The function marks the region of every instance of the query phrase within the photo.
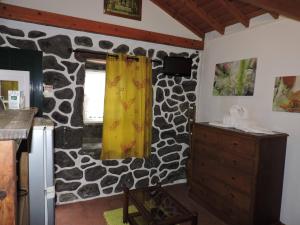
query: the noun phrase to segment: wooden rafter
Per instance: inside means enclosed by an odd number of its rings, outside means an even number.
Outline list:
[[[183,25],[194,33],[198,36],[202,38],[205,36],[204,32],[199,29],[199,28],[194,25],[183,16],[180,15],[180,12],[173,10],[173,8],[168,6],[164,0],[151,0],[151,1],[163,10],[172,17]]]
[[[186,7],[195,14],[201,18],[208,24],[213,28],[219,32],[220,34],[224,34],[225,27],[220,24],[217,20],[212,17],[200,7],[198,3],[192,0],[179,0],[183,5],[183,7]]]
[[[239,0],[241,1],[264,9],[270,12],[275,12],[278,14],[300,21],[300,1],[298,0]]]
[[[250,26],[249,25],[249,18],[242,13],[235,5],[234,3],[227,0],[219,0],[219,3],[233,16],[241,23],[246,27]]]
[[[43,11],[26,8],[8,4],[0,3],[0,18],[3,18],[33,23],[58,27],[69,29],[89,32],[113,36],[150,42],[169,45],[182,47],[194,49],[203,49],[203,42],[199,40],[195,40],[181,37],[142,30],[116,25],[100,22],[74,17]]]

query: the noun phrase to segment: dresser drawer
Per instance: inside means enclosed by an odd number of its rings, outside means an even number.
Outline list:
[[[193,180],[193,182],[197,183],[210,190],[217,193],[225,200],[231,204],[232,204],[237,208],[242,210],[246,212],[250,212],[250,205],[251,203],[250,196],[242,193],[231,187],[231,186],[219,181],[215,178],[203,175],[199,175],[198,177]]]
[[[194,149],[195,154],[199,154],[204,161],[206,159],[214,161],[220,165],[224,166],[225,167],[231,168],[245,172],[245,173],[254,174],[255,170],[255,163],[253,159],[250,159],[241,157],[237,154],[233,154],[220,148],[208,146],[203,144],[197,145]]]
[[[250,195],[252,187],[252,184],[253,176],[247,173],[243,173],[243,172],[238,170],[229,168],[224,166],[220,164],[215,160],[207,159],[208,158],[203,158],[201,154],[195,154],[193,158],[193,164],[192,171],[193,175],[192,175],[194,179],[198,176],[198,177],[203,176],[210,176],[215,178],[245,193]]]
[[[216,146],[217,146],[219,141],[218,138],[218,133],[217,133],[212,130],[213,131],[202,129],[196,129],[193,133],[192,139],[193,141],[193,147],[198,145],[202,143],[209,145]]]
[[[223,134],[219,137],[221,139],[219,139],[222,144],[222,149],[225,151],[230,152],[230,153],[239,155],[242,157],[251,158],[249,159],[254,159],[256,154],[256,142],[251,139],[246,137],[234,136]]]
[[[229,201],[223,198],[219,195],[219,193],[209,190],[209,189],[202,185],[196,184],[192,182],[191,184],[191,188],[190,190],[191,194],[201,201],[209,210],[213,210],[215,214],[226,222],[231,225],[249,225],[250,223],[249,217],[249,213],[242,210],[238,208],[233,204]]]

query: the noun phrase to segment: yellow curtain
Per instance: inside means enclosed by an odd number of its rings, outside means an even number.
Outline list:
[[[148,58],[141,56],[137,57],[139,60],[129,59],[124,55],[119,54],[118,58],[110,56],[107,57],[106,70],[106,83],[105,92],[104,115],[103,131],[101,159],[119,159],[129,157],[147,157],[151,151],[152,112],[152,71],[151,62]]]

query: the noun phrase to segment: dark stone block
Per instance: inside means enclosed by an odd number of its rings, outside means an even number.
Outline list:
[[[196,95],[193,93],[188,93],[187,96],[188,100],[192,102],[196,101]]]
[[[140,158],[135,158],[131,164],[130,165],[130,169],[133,170],[138,169],[142,167],[143,163],[144,160]]]
[[[188,133],[183,133],[185,134],[179,134],[177,135],[176,140],[178,143],[182,143],[189,144],[189,142],[190,138]]]
[[[68,117],[64,115],[63,115],[60,113],[55,111],[55,112],[52,113],[51,117],[58,122],[64,124],[68,123]]]
[[[175,76],[174,79],[175,84],[181,84],[182,78],[179,76]]]
[[[173,87],[173,92],[176,94],[182,94],[183,92],[183,90],[181,86],[177,85]]]
[[[196,58],[195,62],[198,63],[199,63],[200,59],[198,58]]]
[[[197,78],[197,71],[193,71],[192,74],[192,78],[196,80]]]
[[[73,169],[66,169],[61,171],[56,174],[56,178],[62,178],[66,180],[79,180],[83,177],[83,173],[80,169],[76,168],[71,168]]]
[[[73,113],[71,117],[71,125],[75,127],[78,127],[83,126],[83,104],[84,92],[83,87],[76,87],[76,95],[74,100],[73,109]]]
[[[175,143],[174,139],[169,139],[168,141],[167,139],[167,144],[170,145],[176,144]]]
[[[171,138],[175,138],[176,136],[176,132],[173,130],[169,130],[167,131],[163,131],[161,134],[161,138],[164,139]]]
[[[39,31],[34,31],[36,30],[32,31],[31,30],[28,34],[28,37],[31,38],[37,38],[41,37],[46,36],[46,33]]]
[[[80,197],[84,199],[99,196],[97,195],[101,195],[100,194],[99,188],[97,184],[87,184],[85,185],[80,188],[79,188],[78,192],[77,192]]]
[[[149,185],[149,178],[144,178],[144,179],[137,181],[137,184],[136,182],[135,188],[142,188],[150,186]]]
[[[171,99],[167,99],[167,102],[170,107],[171,107],[178,104],[177,102]]]
[[[170,56],[175,57],[183,57],[188,58],[189,57],[189,53],[185,52],[177,53],[172,52],[171,51]]]
[[[23,37],[25,36],[25,34],[22,30],[10,28],[6,26],[2,25],[0,25],[0,33],[6,34],[14,36]]]
[[[124,186],[125,186],[130,189],[131,188],[132,188],[134,183],[134,179],[132,173],[133,172],[128,172],[130,173],[124,174],[122,175],[115,189],[115,193],[118,193],[123,191]]]
[[[156,117],[154,121],[155,126],[160,128],[160,130],[163,130],[172,128],[172,125],[167,122],[163,117]]]
[[[69,152],[71,156],[75,159],[79,158],[78,157],[77,153],[75,151],[71,151]]]
[[[105,176],[107,172],[105,167],[100,166],[96,166],[88,169],[86,169],[85,174],[86,181],[95,181],[100,179]]]
[[[56,98],[61,99],[72,99],[74,95],[73,92],[73,90],[69,88],[67,88],[57,91],[56,90],[54,94]]]
[[[96,160],[99,160],[100,158],[101,150],[99,149],[92,149],[94,150],[88,149],[82,149],[79,151],[79,155],[88,155],[92,158]]]
[[[82,145],[82,129],[73,129],[69,127],[64,126],[60,126],[62,127],[55,128],[54,135],[54,140],[55,148],[69,149],[76,148],[80,148]]]
[[[64,71],[65,68],[59,64],[54,56],[43,56],[43,70],[48,69],[52,69],[62,71]]]
[[[99,47],[103,49],[111,49],[113,47],[113,43],[109,41],[104,40],[100,40],[102,41],[99,41]]]
[[[190,58],[194,59],[195,58],[199,56],[197,53],[192,53],[190,56]]]
[[[156,94],[156,102],[160,103],[161,102],[164,100],[164,95],[163,90],[159,87],[157,87]]]
[[[95,165],[97,164],[94,162],[92,163],[86,164],[81,166],[82,169],[85,169]]]
[[[71,193],[64,193],[66,194],[61,194],[59,197],[59,201],[62,202],[67,202],[77,200],[78,198],[77,196]]]
[[[117,160],[103,160],[102,163],[104,166],[117,166],[119,164]]]
[[[4,44],[5,44],[5,40],[0,36],[0,46]]]
[[[121,166],[114,168],[109,168],[109,172],[113,174],[119,175],[123,173],[128,171],[128,167],[124,165],[122,166]]]
[[[167,146],[158,150],[158,154],[160,157],[166,155],[170,153],[178,152],[182,150],[182,146],[180,145],[179,145],[173,144],[175,145]]]
[[[81,159],[81,163],[86,163],[90,161],[90,158],[88,157],[84,157]]]
[[[77,189],[81,184],[80,182],[74,182],[66,183],[60,180],[58,180],[55,185],[55,189],[57,192],[68,191],[73,191]]]
[[[85,80],[85,69],[83,64],[78,71],[76,77],[76,84],[79,85],[83,85]]]
[[[185,92],[195,91],[195,90],[197,83],[196,81],[192,80],[188,81],[184,81],[182,82],[182,86]]]
[[[70,78],[73,82],[75,79],[75,78],[73,74],[71,77],[70,75]]]
[[[152,84],[155,85],[157,83],[158,79],[158,75],[162,73],[162,67],[158,67],[154,69],[152,69]]]
[[[114,184],[117,183],[118,179],[118,177],[110,175],[106,175],[108,176],[105,176],[102,180],[100,184],[101,184],[101,187],[106,187]]]
[[[153,144],[159,141],[160,137],[159,139],[159,135],[160,131],[157,129],[153,127],[152,128],[152,142]]]
[[[84,46],[87,47],[91,47],[93,46],[93,42],[91,38],[90,37],[82,36],[76,36],[74,40],[76,45]]]
[[[177,169],[179,167],[179,163],[177,162],[171,162],[173,163],[163,164],[161,165],[159,169],[161,171],[165,169],[172,170]]]
[[[68,156],[68,154],[62,151],[60,151],[55,153],[55,164],[62,168],[66,167],[70,167],[75,166],[75,162]]]
[[[167,82],[164,80],[160,80],[157,85],[160,87],[167,87]]]
[[[155,50],[153,49],[148,49],[148,57],[151,58],[153,57]]]
[[[154,61],[153,63],[153,67],[156,67],[162,65],[164,63],[161,61]]]
[[[170,90],[168,89],[164,89],[165,96],[168,97],[170,94]]]
[[[163,172],[159,174],[159,178],[162,178],[166,176],[167,175],[167,171],[163,171]]]
[[[174,112],[178,111],[178,107],[177,106],[171,107],[170,108],[166,102],[165,101],[162,105],[162,111],[165,112]]]
[[[180,96],[173,94],[171,97],[171,98],[176,100],[179,101],[184,102],[185,100],[185,96],[182,95]]]
[[[151,177],[158,172],[157,171],[156,169],[152,169],[150,175]]]
[[[187,121],[186,117],[182,115],[175,117],[174,120],[175,125],[177,126],[181,124],[188,122]]]
[[[59,107],[59,110],[64,113],[70,113],[72,109],[71,106],[71,104],[69,102],[65,101],[61,103]]]
[[[193,64],[192,66],[192,70],[197,70],[198,68],[197,64]]]
[[[119,45],[117,48],[113,49],[113,52],[116,53],[122,53],[124,54],[128,53],[129,49],[129,47],[127,45],[123,44]]]
[[[133,52],[135,55],[144,56],[146,56],[147,53],[145,49],[141,47],[138,47],[134,49]]]
[[[162,141],[158,143],[157,146],[158,148],[162,147],[167,143],[164,141]]]
[[[168,122],[171,123],[173,120],[173,114],[170,114],[168,118]]]
[[[51,53],[56,55],[62,58],[66,59],[70,58],[70,57],[72,53],[72,46],[71,41],[69,37],[65,35],[57,35],[47,38],[38,40],[38,44],[39,44],[41,50],[46,53]]]
[[[55,99],[51,98],[48,98],[44,97],[43,100],[43,112],[46,113],[50,113],[54,108],[56,103]]]
[[[123,162],[121,163],[125,164],[129,164],[132,160],[132,158],[127,158],[121,161]]]
[[[170,86],[170,87],[174,85],[174,81],[170,80],[168,82],[168,86]]]
[[[180,126],[176,128],[179,133],[181,133],[185,131],[185,127],[184,126]]]
[[[157,115],[161,115],[160,107],[157,105],[155,105],[154,108],[153,112],[154,110],[154,115],[157,116]]]
[[[134,172],[134,176],[137,178],[142,178],[140,177],[148,176],[149,175],[149,171],[145,170],[135,170]]]
[[[161,181],[162,184],[174,183],[173,182],[181,179],[185,179],[186,177],[186,173],[184,167],[180,167],[178,170],[170,172],[166,178]]]
[[[113,188],[111,187],[109,188],[103,189],[103,193],[106,194],[111,194],[113,190]]]
[[[174,154],[170,154],[168,155],[163,157],[162,159],[164,162],[168,162],[178,160],[180,159],[180,155],[177,153],[172,153]]]
[[[30,40],[24,40],[16,39],[8,37],[7,36],[7,41],[12,45],[17,48],[23,49],[36,50],[37,50],[37,47],[34,41]]]
[[[80,63],[74,63],[67,61],[61,61],[61,63],[65,65],[69,74],[74,73],[77,68],[79,64]]]
[[[164,51],[161,50],[157,52],[156,56],[161,59],[163,59],[167,56],[169,55]]]
[[[51,71],[46,71],[48,72],[44,72],[44,83],[47,85],[53,85],[53,89],[60,88],[70,85],[72,83],[62,74],[57,72]]]
[[[157,155],[155,154],[151,154],[149,158],[150,159],[150,163],[151,167],[157,168],[160,164],[160,161]]]
[[[180,163],[180,165],[185,166],[187,165],[187,161],[189,161],[187,159],[183,159]]]
[[[189,102],[185,101],[187,102],[181,103],[179,107],[181,112],[184,112],[189,109]]]
[[[151,179],[151,184],[153,185],[157,185],[155,184],[159,183],[159,177],[157,176],[153,176]]]

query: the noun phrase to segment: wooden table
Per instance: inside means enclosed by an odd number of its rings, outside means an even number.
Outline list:
[[[142,188],[131,190],[127,188],[124,189],[125,199],[124,197],[123,216],[123,222],[132,225],[168,225],[173,225],[185,222],[189,222],[193,225],[197,225],[197,215],[192,213],[188,210],[180,203],[159,186],[152,187]],[[138,212],[132,213],[128,212],[129,203],[133,204],[136,208]],[[137,222],[137,218],[143,222],[140,224]]]
[[[33,118],[36,113],[36,109],[31,109],[27,110],[9,110],[0,112],[0,225],[16,225],[17,204],[16,187],[17,176],[16,169],[16,154],[18,150],[21,140],[27,139],[29,135],[31,129]]]

